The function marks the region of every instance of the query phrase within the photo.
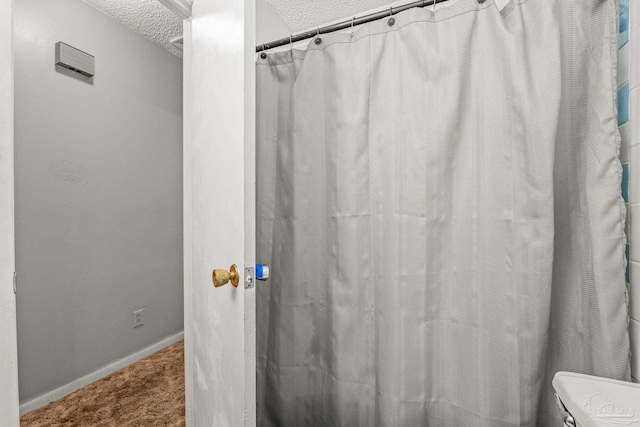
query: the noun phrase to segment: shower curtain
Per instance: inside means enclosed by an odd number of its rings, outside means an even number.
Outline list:
[[[257,287],[258,426],[302,427],[373,426],[487,426],[555,426],[562,422],[552,396],[551,378],[558,369],[626,380],[630,379],[625,288],[625,208],[620,192],[621,172],[615,102],[616,0],[513,0],[500,11],[492,0],[450,0],[434,12],[430,7],[412,9],[349,32],[322,35],[305,49],[270,54],[257,60],[257,235],[258,259],[272,265],[271,282]]]

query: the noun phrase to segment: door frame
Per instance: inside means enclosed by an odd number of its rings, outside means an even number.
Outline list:
[[[184,20],[188,20],[191,16],[192,7],[192,3],[187,0],[157,0],[164,5],[178,16]]]
[[[15,291],[15,242],[14,215],[14,181],[13,158],[14,130],[13,84],[14,80],[13,61],[13,0],[0,0],[0,52],[7,53],[0,63],[0,326],[0,385],[0,419],[8,425],[19,425],[19,404],[17,358],[16,296]]]

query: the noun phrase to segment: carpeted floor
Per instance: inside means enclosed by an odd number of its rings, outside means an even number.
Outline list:
[[[180,341],[105,378],[76,391],[71,394],[44,407],[21,416],[21,427],[66,427],[75,426],[88,427],[92,426],[109,427],[154,426],[185,426],[184,367],[184,358],[183,341]]]

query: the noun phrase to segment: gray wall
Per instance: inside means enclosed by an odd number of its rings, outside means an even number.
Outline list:
[[[18,343],[21,404],[183,330],[182,275],[182,60],[78,0],[21,0],[15,2],[15,132],[16,248],[18,280]],[[96,75],[92,82],[70,76],[54,68],[54,44],[60,40],[96,56]],[[144,306],[144,327],[133,329],[133,311]]]

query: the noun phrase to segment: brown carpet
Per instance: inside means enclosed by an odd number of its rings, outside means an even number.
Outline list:
[[[21,417],[21,427],[80,426],[120,427],[141,426],[185,426],[184,369],[183,340],[166,348],[112,374],[40,409],[31,412]]]

